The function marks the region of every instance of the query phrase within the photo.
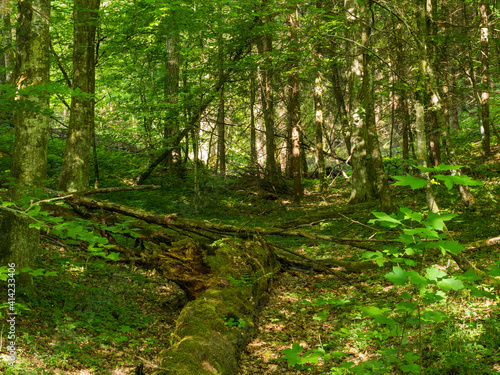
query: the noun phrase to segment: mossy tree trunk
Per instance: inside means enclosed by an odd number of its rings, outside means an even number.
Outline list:
[[[363,59],[368,40],[366,25],[366,9],[365,4],[354,0],[345,0],[346,24],[349,31],[349,39],[356,41],[361,40],[361,46],[357,43],[347,42],[348,70],[348,87],[349,103],[348,107],[350,123],[351,139],[351,161],[352,169],[351,192],[349,203],[354,204],[365,202],[373,196],[372,182],[368,174],[368,165],[366,124],[362,106],[362,99],[363,91],[362,86],[364,73],[363,70],[364,66]]]
[[[204,250],[192,242],[182,242],[181,247],[191,260],[196,253],[196,260],[202,261],[197,268],[201,271],[198,281],[210,287],[194,300],[187,304],[178,318],[174,335],[177,341],[173,346],[161,352],[159,360],[161,369],[155,371],[153,375],[166,375],[174,372],[180,375],[206,375],[210,374],[235,375],[239,372],[238,361],[242,350],[252,338],[256,330],[255,325],[256,312],[265,300],[273,279],[273,274],[278,271],[279,265],[271,247],[262,239],[251,241],[227,239],[219,242],[214,250]],[[193,263],[183,262],[188,269],[188,273],[192,274]],[[171,274],[176,277],[183,271],[176,267]],[[177,258],[182,254],[176,253]]]
[[[89,173],[91,142],[94,125],[94,112],[95,100],[93,96],[95,92],[95,37],[100,0],[75,0],[73,12],[74,28],[73,73],[72,89],[81,91],[72,96],[71,105],[70,121],[68,129],[66,145],[62,168],[59,189],[65,191],[77,191],[87,189],[89,184]]]
[[[25,110],[16,111],[14,118],[15,130],[15,140],[11,171],[11,175],[15,180],[15,185],[11,185],[9,192],[13,200],[19,199],[32,188],[42,187],[46,177],[49,118],[47,111],[49,107],[48,93],[44,90],[44,85],[49,83],[49,57],[48,53],[50,42],[49,26],[50,18],[50,0],[20,0],[18,4],[18,12],[16,36],[17,42],[15,80],[21,94],[17,97],[18,101],[23,102]],[[4,266],[13,262],[17,271],[25,267],[33,268],[39,246],[39,230],[28,227],[32,220],[9,212],[4,214],[0,229],[0,234],[3,238],[0,242],[0,265]],[[20,274],[20,282],[29,287],[32,279],[26,274]],[[34,88],[39,90],[38,94],[23,95],[22,91],[27,88]]]

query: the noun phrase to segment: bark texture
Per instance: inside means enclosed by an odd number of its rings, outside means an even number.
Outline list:
[[[98,12],[101,0],[75,0],[73,12],[74,28],[73,71],[73,77],[72,88],[75,92],[72,97],[70,118],[65,151],[61,173],[60,190],[69,191],[76,191],[88,188],[89,182],[89,175],[91,143],[94,126],[94,112],[95,100],[93,96],[95,92],[95,36],[98,19]]]
[[[21,0],[18,4],[16,65],[15,79],[16,85],[22,94],[22,89],[29,88],[34,89],[30,95],[18,95],[17,100],[23,104],[25,109],[16,111],[14,118],[15,130],[15,140],[11,171],[11,176],[15,178],[16,185],[10,186],[9,192],[13,200],[18,199],[31,188],[42,186],[46,177],[49,118],[47,111],[49,107],[49,98],[44,87],[49,81],[49,57],[48,52],[50,44],[49,24],[50,18],[50,2],[45,0]],[[39,231],[28,226],[32,221],[12,213],[7,213],[3,217],[0,227],[0,235],[2,239],[0,247],[0,263],[4,265],[10,263],[15,263],[17,271],[27,267],[34,268],[34,263],[37,255],[39,243]],[[31,285],[31,277],[22,272],[19,279],[27,285]]]

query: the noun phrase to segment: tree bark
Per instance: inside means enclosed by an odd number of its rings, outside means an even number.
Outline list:
[[[266,176],[272,183],[278,181],[278,171],[275,157],[276,151],[274,136],[274,109],[273,76],[273,70],[271,56],[273,46],[272,45],[273,39],[271,34],[268,32],[258,38],[256,43],[258,51],[262,58],[260,68],[259,66],[260,75],[259,73],[262,104],[262,110],[264,118],[266,141]],[[271,23],[271,16],[266,16],[266,20],[265,24]]]
[[[376,194],[378,195],[382,211],[388,213],[394,212],[394,206],[386,176],[384,170],[382,157],[378,137],[375,120],[374,103],[374,95],[373,68],[369,54],[365,53],[364,60],[364,75],[363,79],[364,83],[364,98],[365,120],[366,127],[368,148],[370,151],[370,159],[374,173]]]
[[[41,90],[40,94],[18,95],[17,100],[24,103],[26,109],[16,111],[14,118],[15,130],[15,140],[11,171],[11,175],[15,180],[16,185],[11,185],[9,192],[12,200],[18,199],[31,188],[43,186],[47,169],[47,153],[49,122],[49,96],[44,89],[44,85],[48,84],[50,79],[49,75],[50,63],[49,57],[50,43],[49,25],[50,21],[50,0],[22,0],[18,2],[16,69],[15,73],[16,87],[21,91],[28,88],[37,88]],[[0,227],[0,232],[4,237],[0,243],[0,264],[5,265],[13,262],[17,271],[25,267],[35,268],[35,262],[39,246],[39,230],[29,227],[31,220],[8,212],[3,217]],[[23,272],[19,277],[29,287],[31,283],[31,277]]]
[[[298,39],[297,32],[298,26],[297,11],[296,6],[290,8],[290,12],[288,16],[288,22],[290,42],[291,43],[290,52],[292,56],[289,63],[288,86],[289,95],[288,106],[288,113],[290,121],[292,148],[292,171],[294,186],[294,199],[296,203],[299,203],[303,194],[301,180],[300,139],[300,119],[299,96],[298,67],[297,57],[298,53]]]
[[[480,129],[483,159],[487,159],[491,155],[490,142],[490,120],[489,97],[489,87],[490,85],[489,70],[489,17],[490,13],[488,0],[482,0],[480,7],[480,16],[481,20],[480,25],[481,32],[480,43],[481,49],[480,53],[481,57],[481,94],[480,103],[481,101],[482,123]]]
[[[250,79],[250,169],[252,174],[259,177],[258,168],[258,162],[257,139],[257,134],[255,116],[256,89],[255,74],[255,67],[252,66],[250,74],[251,74]]]
[[[315,79],[314,92],[314,106],[315,118],[314,122],[315,130],[316,155],[318,168],[319,186],[320,192],[325,192],[328,187],[326,176],[326,171],[323,144],[323,128],[324,124],[323,117],[323,74],[318,68]]]
[[[173,137],[179,130],[179,121],[178,94],[179,88],[180,66],[179,35],[176,27],[173,27],[170,35],[166,37],[165,49],[167,56],[165,60],[166,73],[165,84],[165,99],[167,106],[167,113],[166,122],[164,126],[164,134],[165,144],[171,149],[165,160],[166,166],[171,169],[180,161],[179,150],[173,147],[171,143]],[[173,16],[175,19],[175,12]]]
[[[363,57],[365,52],[363,47],[367,47],[368,37],[366,26],[366,11],[364,3],[359,2],[355,0],[345,0],[346,19],[347,25],[350,30],[350,40],[361,40],[362,47],[352,42],[347,42],[348,70],[349,119],[350,119],[351,140],[352,144],[350,153],[352,170],[350,204],[355,204],[365,202],[373,196],[373,186],[368,174],[367,159],[366,125],[361,102],[363,91],[362,87],[363,73]]]
[[[98,12],[101,0],[75,0],[73,10],[74,32],[73,67],[73,76],[72,89],[76,91],[72,94],[70,119],[59,187],[63,191],[76,191],[88,188],[89,184],[89,175],[91,140],[94,126],[95,88],[95,36],[98,19]]]
[[[225,179],[226,173],[226,159],[225,136],[225,117],[224,94],[224,88],[223,86],[219,92],[219,101],[217,121],[217,162],[218,170],[221,176]]]

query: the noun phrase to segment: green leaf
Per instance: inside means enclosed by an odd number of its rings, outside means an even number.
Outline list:
[[[429,321],[433,321],[437,323],[447,320],[448,316],[444,313],[440,311],[436,310],[427,310],[423,312],[422,316],[425,320]]]
[[[454,218],[459,215],[453,214],[449,214],[439,215],[441,214],[431,212],[428,216],[425,223],[426,227],[432,227],[433,229],[442,231],[444,227],[444,221],[448,221]]]
[[[402,285],[406,284],[408,280],[406,271],[404,271],[401,267],[397,266],[393,266],[393,272],[391,272],[385,275],[385,277],[391,281],[396,285]]]
[[[328,316],[328,311],[326,310],[325,310],[318,312],[313,318],[313,320],[322,321],[326,321]]]
[[[368,222],[371,224],[378,222],[381,222],[392,228],[396,227],[402,224],[400,220],[397,220],[394,214],[389,215],[383,212],[372,212],[373,215],[377,217],[377,219],[372,219]]]
[[[440,171],[457,170],[463,167],[460,165],[450,165],[442,164],[442,163],[437,166],[432,167],[414,166],[416,168],[424,172],[436,172]]]
[[[439,248],[444,255],[447,252],[449,252],[456,255],[460,252],[465,250],[465,248],[457,241],[451,241],[442,240],[435,242],[433,245]]]
[[[444,279],[440,281],[437,283],[438,287],[439,287],[445,291],[449,291],[452,289],[456,291],[460,290],[464,288],[464,286],[463,281],[452,278],[447,278],[449,279]]]
[[[297,343],[293,343],[291,348],[284,349],[282,352],[287,361],[289,366],[295,366],[295,365],[300,363],[301,359],[299,355],[303,350],[304,349],[301,345]]]
[[[418,235],[421,238],[439,238],[439,237],[438,233],[434,230],[427,228],[415,228],[413,229],[403,229],[403,233],[410,236]]]
[[[374,306],[370,306],[372,307],[361,307],[358,309],[364,313],[364,314],[369,316],[373,318],[377,323],[381,324],[385,324],[390,326],[394,326],[398,323],[394,320],[389,318],[385,315],[384,314],[391,311],[392,310],[388,308],[380,309]]]
[[[414,212],[409,209],[405,207],[401,207],[400,210],[405,216],[405,219],[411,219],[416,221],[419,223],[421,223],[422,219],[422,215],[418,212]]]
[[[446,272],[445,272],[441,270],[436,267],[426,268],[426,273],[425,277],[429,280],[436,281],[446,276]]]
[[[500,276],[500,267],[496,265],[492,265],[494,266],[491,266],[491,271],[488,273],[491,277],[495,277]]]
[[[120,259],[120,254],[116,252],[112,252],[105,258],[113,261],[119,261]]]
[[[471,186],[477,186],[482,185],[482,182],[480,181],[475,180],[470,177],[466,175],[460,175],[462,176],[454,175],[437,175],[434,177],[438,180],[444,181],[445,184],[449,191],[452,188],[454,183],[458,185]]]
[[[420,366],[417,364],[411,364],[407,365],[401,365],[400,367],[403,372],[408,373],[412,373],[416,374],[420,373]]]
[[[422,179],[417,177],[409,176],[394,176],[392,177],[398,180],[394,185],[397,186],[410,186],[413,190],[417,189],[422,188],[428,183],[425,179]]]
[[[362,255],[362,259],[366,259],[368,261],[375,261],[379,267],[382,267],[384,262],[386,259],[382,252],[378,251],[374,252],[368,251]]]
[[[418,303],[414,302],[410,301],[411,302],[402,302],[398,303],[396,307],[398,312],[412,312],[416,310],[418,305],[416,304]]]
[[[411,283],[417,286],[426,286],[428,285],[428,281],[425,277],[421,276],[418,272],[414,271],[411,271],[407,272],[408,277]]]

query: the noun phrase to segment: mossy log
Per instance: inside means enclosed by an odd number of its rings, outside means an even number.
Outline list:
[[[271,247],[262,239],[253,240],[233,239],[225,239],[214,244],[211,251],[197,246],[195,242],[187,242],[180,245],[197,260],[201,256],[202,261],[196,260],[199,264],[193,268],[200,271],[197,286],[204,285],[207,289],[198,289],[199,296],[186,305],[178,318],[174,335],[176,342],[169,348],[159,354],[159,366],[154,375],[176,374],[180,375],[237,374],[239,357],[242,350],[252,338],[255,332],[255,322],[256,312],[266,297],[275,273],[279,270],[279,264]]]

